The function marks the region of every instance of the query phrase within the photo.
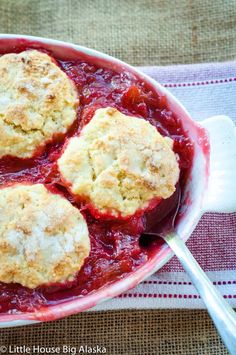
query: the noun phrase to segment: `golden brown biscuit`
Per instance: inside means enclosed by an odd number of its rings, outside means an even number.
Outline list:
[[[64,198],[60,195],[51,193],[41,184],[31,185],[23,184],[20,184],[0,189],[0,258],[1,262],[0,273],[0,281],[7,283],[16,282],[31,289],[44,284],[62,282],[74,279],[75,275],[79,270],[83,264],[85,259],[89,254],[90,248],[90,243],[87,226],[86,222],[78,209],[72,206],[69,201]]]
[[[76,108],[78,104],[78,99],[76,90],[73,83],[61,69],[52,61],[51,57],[44,53],[34,50],[29,50],[17,54],[13,53],[0,56],[0,157],[7,155],[11,155],[23,158],[29,158],[34,154],[37,148],[42,146],[52,138],[54,134],[61,133],[65,133],[76,117]]]
[[[75,194],[91,203],[96,210],[103,214],[126,217],[134,214],[137,210],[145,209],[153,198],[167,198],[172,195],[179,177],[179,169],[177,159],[172,149],[172,140],[162,137],[158,132],[155,127],[143,119],[127,116],[115,109],[109,108],[98,109],[92,119],[83,129],[80,136],[71,138],[64,152],[58,161],[59,170],[63,179],[70,184],[71,191]]]

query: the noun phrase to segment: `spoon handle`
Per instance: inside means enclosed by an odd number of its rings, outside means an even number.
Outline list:
[[[173,232],[166,235],[164,239],[168,244],[178,258],[182,265],[194,284],[206,306],[207,309],[222,339],[230,354],[235,355],[236,353],[236,314],[220,293],[215,287],[197,262],[183,241],[178,234]]]

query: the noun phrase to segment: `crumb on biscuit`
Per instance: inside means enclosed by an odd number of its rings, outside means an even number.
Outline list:
[[[74,84],[64,72],[55,63],[49,55],[36,50],[28,50],[18,54],[14,53],[7,54],[0,56],[0,157],[10,155],[22,158],[28,158],[34,155],[35,151],[53,138],[53,135],[61,133],[64,134],[76,118],[76,109],[78,105],[78,99],[76,90]]]
[[[102,214],[107,214],[124,217],[132,215],[138,210],[146,208],[151,200],[155,198],[161,198],[166,199],[172,195],[179,177],[179,169],[176,156],[172,149],[173,142],[170,138],[164,137],[150,123],[143,119],[124,115],[115,108],[108,107],[96,110],[92,119],[83,129],[79,136],[71,138],[58,162],[59,169],[62,177],[70,186],[71,191],[76,195],[87,200]]]
[[[34,288],[41,285],[69,281],[73,280],[75,276],[83,264],[85,259],[89,254],[90,248],[90,243],[86,221],[77,208],[73,207],[70,202],[60,195],[49,192],[44,185],[40,184],[31,185],[25,184],[18,184],[0,189],[0,258],[1,262],[0,275],[0,281],[7,283],[18,283],[29,288]]]

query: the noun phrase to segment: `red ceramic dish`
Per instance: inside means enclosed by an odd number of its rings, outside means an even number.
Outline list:
[[[195,203],[195,194],[200,193],[197,204],[202,204],[201,192],[208,182],[209,144],[205,130],[194,123],[179,103],[168,93],[158,85],[122,62],[90,50],[54,41],[27,37],[3,36],[0,40],[0,53],[19,52],[26,49],[35,48],[45,51],[57,60],[60,66],[75,83],[80,97],[80,105],[75,123],[65,137],[61,137],[46,146],[44,153],[26,160],[9,157],[0,159],[0,184],[25,181],[45,183],[49,189],[62,193],[83,212],[88,223],[91,241],[91,252],[73,284],[58,285],[32,290],[13,284],[9,285],[0,283],[0,320],[6,325],[23,324],[30,321],[54,319],[92,307],[98,302],[132,287],[158,268],[171,256],[169,249],[159,239],[140,244],[140,236],[148,220],[155,218],[161,219],[173,206],[173,198],[160,202],[151,213],[147,211],[143,216],[136,215],[126,220],[109,221],[104,219],[95,219],[84,205],[75,201],[64,185],[57,170],[57,161],[66,138],[77,134],[90,119],[97,108],[111,106],[115,107],[126,114],[145,118],[158,129],[161,134],[171,137],[174,141],[174,151],[179,155],[181,173],[179,182],[184,193],[179,224],[179,228]],[[199,163],[204,171],[204,175],[195,192],[192,192],[192,185],[195,184],[194,170],[199,168]],[[185,223],[187,233],[183,236],[186,238],[194,227],[201,212],[195,210],[191,218],[191,224]]]

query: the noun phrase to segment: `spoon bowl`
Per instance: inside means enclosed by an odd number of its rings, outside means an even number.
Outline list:
[[[152,216],[151,213],[146,217],[146,229],[144,233],[142,235],[143,239],[146,236],[151,236],[162,237],[164,240],[166,235],[170,232],[174,230],[175,226],[175,222],[180,208],[181,198],[181,189],[179,184],[177,184],[176,189],[174,193],[171,198],[171,202],[169,198],[169,205],[173,207],[167,211],[166,214],[162,217],[161,221],[157,221],[157,215]],[[155,222],[155,218],[156,216],[156,220]]]

